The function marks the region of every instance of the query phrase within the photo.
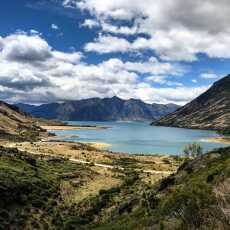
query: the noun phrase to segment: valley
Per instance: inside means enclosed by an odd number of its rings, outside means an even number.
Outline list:
[[[108,229],[203,229],[227,229],[230,223],[229,208],[229,195],[230,155],[228,131],[225,126],[217,134],[212,131],[169,128],[153,126],[139,121],[105,122],[65,122],[35,118],[15,107],[3,102],[0,105],[1,118],[0,125],[2,131],[0,137],[0,191],[1,195],[0,210],[0,229],[93,229],[97,230]],[[136,146],[137,139],[135,134],[148,137],[156,135],[156,141],[154,146],[160,143],[159,135],[166,138],[161,145],[165,147],[170,135],[174,144],[185,137],[187,138],[185,144],[209,134],[206,145],[218,146],[211,150],[188,154],[176,150],[174,155],[158,153],[152,149],[151,154],[143,154],[144,146],[140,145],[141,152],[135,153],[120,151],[110,151],[111,143],[97,141],[104,135],[108,137],[113,132],[112,139],[129,137],[133,138],[131,145]],[[82,134],[92,135],[92,131],[97,138],[92,141],[83,141]],[[227,146],[219,149],[220,145]],[[172,149],[173,144],[167,148]],[[127,128],[131,132],[127,134]],[[143,143],[147,144],[141,137]]]
[[[2,0],[0,4],[0,202],[0,230],[230,230],[230,25],[230,0],[189,0],[22,0]]]

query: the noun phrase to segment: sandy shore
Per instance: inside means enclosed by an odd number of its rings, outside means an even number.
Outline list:
[[[81,143],[87,144],[92,147],[102,150],[109,148],[111,145],[111,144],[100,142],[83,142]]]
[[[40,127],[49,131],[68,130],[92,130],[105,129],[109,127],[93,126],[75,126],[69,125],[51,126],[45,125],[47,126],[42,126]]]
[[[73,138],[77,138],[80,136],[74,135],[59,135],[55,136],[50,136],[46,138],[42,139],[42,142],[53,141],[61,142],[65,142],[67,143],[70,141],[65,141],[65,139]],[[101,150],[108,149],[111,145],[111,144],[100,142],[80,142],[94,148],[100,149]]]
[[[216,137],[212,138],[203,139],[200,141],[207,142],[220,143],[225,144],[229,144],[230,146],[230,138],[228,137]]]

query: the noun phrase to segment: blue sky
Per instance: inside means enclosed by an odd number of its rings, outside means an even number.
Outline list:
[[[230,3],[225,0],[216,1],[212,0],[207,1],[195,0],[187,3],[181,0],[169,1],[131,0],[21,0],[9,0],[0,2],[0,99],[11,103],[22,102],[37,104],[94,97],[110,97],[116,95],[124,99],[137,98],[149,103],[170,103],[185,104],[206,90],[214,82],[229,73],[230,43],[230,32],[229,21]]]

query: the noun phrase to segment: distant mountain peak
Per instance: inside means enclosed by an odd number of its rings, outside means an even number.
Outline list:
[[[122,120],[147,120],[149,121],[157,119],[171,112],[176,110],[179,106],[175,105],[174,106],[170,106],[159,104],[148,104],[138,99],[132,99],[124,100],[116,96],[112,96],[114,97],[101,99],[99,98],[92,98],[61,103],[44,104],[36,107],[28,105],[22,104],[17,104],[20,108],[32,114],[33,116],[46,118],[50,119],[69,120],[90,120],[99,121]]]
[[[116,99],[123,100],[121,98],[117,96],[113,96],[113,97],[110,98],[112,99]]]

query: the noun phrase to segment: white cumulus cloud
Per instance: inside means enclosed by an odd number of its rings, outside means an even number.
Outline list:
[[[204,91],[207,87],[204,86],[195,88],[187,87],[175,83],[182,77],[186,70],[180,65],[174,63],[159,61],[155,56],[144,61],[124,61],[118,58],[111,58],[96,64],[85,63],[81,52],[63,52],[58,50],[54,50],[41,36],[37,34],[16,33],[4,37],[0,37],[0,85],[1,99],[10,102],[17,102],[42,103],[56,101],[73,100],[94,97],[110,97],[116,95],[125,98],[138,98],[148,102],[158,102],[163,103],[174,102],[182,104],[188,101]],[[147,77],[154,76],[160,76],[164,81],[161,88],[157,88],[149,81],[144,81],[143,76]],[[165,77],[170,75],[170,81]],[[174,78],[177,78],[176,82]]]
[[[74,7],[87,12],[99,22],[101,26],[101,32],[108,33],[130,35],[136,34],[139,37],[133,42],[119,38],[104,36],[99,36],[98,38],[86,45],[87,50],[101,53],[116,52],[129,52],[139,50],[152,50],[162,59],[166,60],[181,61],[197,61],[199,52],[205,54],[211,58],[230,58],[230,29],[229,25],[230,17],[230,4],[229,0],[211,0],[207,1],[201,0],[186,1],[182,0],[142,0],[108,0],[64,0],[64,6]],[[148,38],[139,36],[140,32],[148,35]],[[109,49],[105,47],[109,44],[109,40],[112,41]]]

